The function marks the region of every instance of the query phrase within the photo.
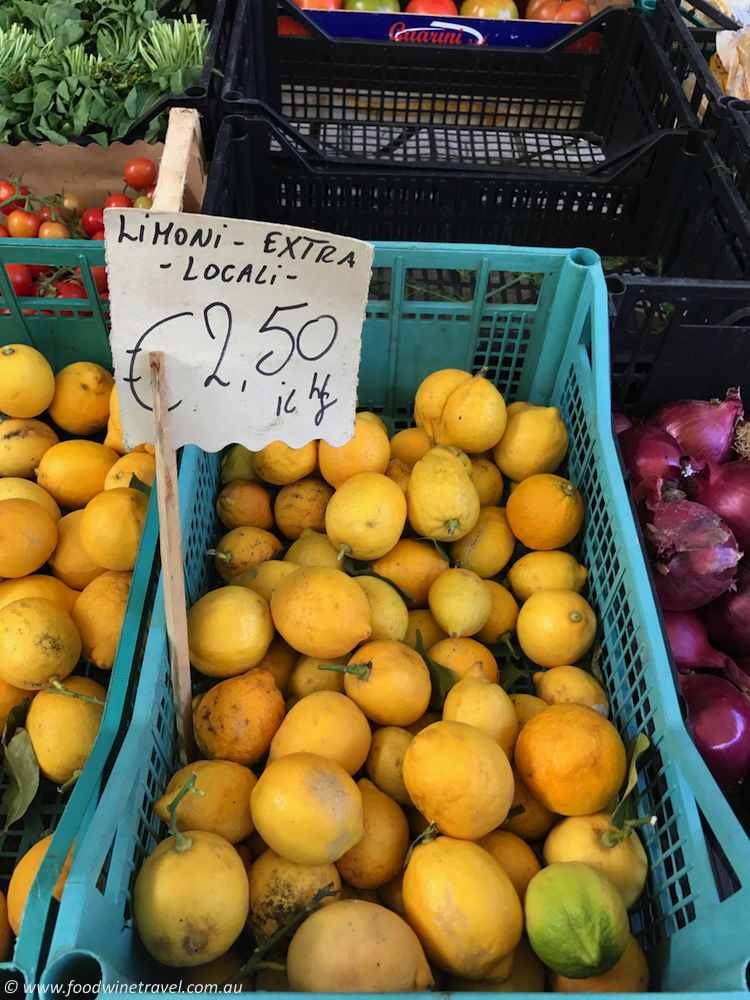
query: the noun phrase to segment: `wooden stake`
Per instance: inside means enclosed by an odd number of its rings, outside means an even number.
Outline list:
[[[198,113],[195,109],[173,108],[170,112],[164,150],[159,167],[158,178],[152,207],[153,211],[163,211],[176,212],[182,209],[185,181],[194,137],[197,133],[200,142],[200,126]]]
[[[162,351],[152,351],[150,355],[151,378],[157,433],[155,449],[157,494],[160,529],[160,542],[167,637],[177,727],[180,761],[183,766],[194,760],[194,743],[192,719],[192,697],[183,555],[178,493],[176,456],[172,445],[166,387],[165,357]]]

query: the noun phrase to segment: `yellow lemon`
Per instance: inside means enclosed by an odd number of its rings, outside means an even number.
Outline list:
[[[251,811],[256,828],[265,842],[281,856],[305,865],[323,865],[336,861],[363,837],[362,797],[359,789],[347,772],[335,762],[313,754],[303,752],[287,755],[267,765],[251,795]]]
[[[222,483],[227,484],[236,480],[246,480],[262,484],[263,482],[253,469],[253,453],[242,445],[236,444],[229,449],[222,459],[220,469],[220,478]]]
[[[239,972],[245,963],[243,959],[235,952],[230,950],[218,958],[202,965],[189,968],[180,969],[179,974],[180,981],[186,983],[188,992],[210,992],[206,989],[201,990],[195,988],[211,986],[220,987],[232,976]],[[243,991],[249,991],[253,989],[253,983],[244,979],[237,984]],[[258,989],[270,989],[271,987],[258,985]],[[260,975],[271,970],[262,970]]]
[[[88,436],[105,427],[109,418],[111,392],[114,385],[114,380],[111,374],[99,365],[91,362],[75,362],[62,369],[55,378],[55,392],[49,407],[50,416],[57,426],[71,434],[82,437]]]
[[[216,505],[217,514],[223,525],[230,530],[241,527],[253,527],[269,530],[275,525],[269,491],[259,484],[248,480],[237,479],[223,487],[217,498]]]
[[[0,347],[0,412],[15,418],[33,418],[46,410],[52,401],[55,391],[55,380],[51,366],[44,356],[31,346],[23,344],[13,344]]]
[[[416,932],[429,959],[446,972],[470,978],[507,979],[511,972],[513,953],[519,943],[523,927],[523,912],[518,896],[508,875],[490,854],[475,844],[445,836],[415,847],[404,875],[403,896],[407,919]]]
[[[428,597],[429,607],[437,624],[452,638],[474,635],[481,630],[488,620],[492,606],[491,594],[484,581],[474,572],[464,569],[449,569],[439,576],[431,586]]]
[[[483,579],[488,579],[498,574],[504,567],[512,555],[517,541],[509,528],[505,509],[493,506],[481,509],[476,525],[467,535],[450,545],[450,556],[455,567],[471,570]]]
[[[514,763],[512,767],[514,783],[514,791],[511,812],[522,805],[524,811],[510,819],[506,819],[501,827],[528,841],[534,841],[544,838],[559,820],[559,816],[548,809],[538,800],[532,794],[524,782]]]
[[[568,702],[586,705],[598,712],[606,718],[609,716],[609,705],[606,692],[591,674],[574,666],[562,665],[546,671],[534,673],[532,677],[537,696],[549,704],[556,704]]]
[[[252,865],[248,873],[250,903],[247,924],[258,945],[263,945],[302,909],[306,906],[319,890],[331,884],[334,892],[341,889],[341,879],[335,866],[331,864],[307,866],[287,859],[268,848]],[[338,894],[322,898],[321,906],[330,905],[338,899]]]
[[[135,567],[141,536],[145,522],[149,499],[146,495],[138,490],[126,488],[116,488],[100,493],[86,505],[79,526],[79,535],[82,548],[89,558],[106,569],[117,571],[131,571]]]
[[[339,552],[324,533],[318,532],[310,528],[305,528],[301,532],[297,540],[293,542],[284,556],[284,561],[292,562],[300,567],[323,567],[340,570],[344,568],[339,557]]]
[[[229,586],[207,593],[193,605],[188,614],[188,634],[191,664],[206,676],[226,678],[241,674],[258,665],[265,655],[274,636],[274,628],[268,603],[258,594],[242,587]]]
[[[536,956],[526,938],[522,937],[513,954],[513,968],[510,978],[501,982],[486,980],[474,980],[453,976],[447,976],[444,986],[445,991],[461,992],[500,993],[528,993],[545,992],[545,967],[540,959]]]
[[[622,957],[609,972],[583,979],[573,979],[564,977],[549,969],[549,984],[552,992],[579,993],[648,993],[650,976],[648,964],[642,949],[632,934],[628,937],[628,943]]]
[[[331,691],[316,691],[303,698],[289,711],[272,739],[268,758],[271,762],[293,753],[308,752],[336,762],[348,773],[354,775],[363,765],[369,753],[372,735],[367,719],[358,707],[345,695]]]
[[[497,682],[499,674],[496,660],[492,653],[482,644],[471,638],[460,638],[452,639],[446,638],[428,648],[428,655],[439,664],[453,670],[459,681],[465,677],[474,665],[479,664],[485,674],[492,683]]]
[[[367,472],[384,474],[388,466],[390,458],[390,445],[386,432],[375,422],[361,414],[356,414],[354,430],[354,437],[343,446],[333,447],[324,441],[320,442],[318,455],[320,470],[325,480],[337,490],[348,479],[359,473]]]
[[[506,588],[492,580],[485,580],[485,584],[490,594],[491,602],[490,614],[484,626],[476,633],[476,637],[480,642],[490,645],[494,645],[504,641],[515,633],[519,609],[514,597]]]
[[[433,373],[423,380],[416,392],[414,407],[414,417],[417,427],[422,428],[431,440],[435,440],[437,428],[440,424],[447,401],[455,389],[471,381],[472,377],[470,373],[455,369],[444,369]]]
[[[388,583],[371,576],[354,576],[354,581],[365,593],[370,608],[371,640],[387,639],[403,641],[409,622],[408,612],[404,602],[396,590]]]
[[[267,752],[271,741],[284,716],[284,701],[269,671],[254,668],[243,674],[225,679],[212,687],[202,698],[193,716],[196,743],[203,756],[211,759],[228,760],[250,767]]]
[[[548,707],[548,703],[540,698],[531,695],[521,694],[511,694],[510,697],[514,707],[517,716],[519,728],[519,732],[527,722],[536,715],[543,711]]]
[[[523,602],[539,590],[554,589],[573,590],[579,594],[585,584],[588,574],[586,568],[579,564],[575,558],[567,552],[552,550],[550,551],[532,551],[523,556],[512,565],[508,572],[508,579],[514,594],[519,601]]]
[[[317,463],[318,450],[316,442],[312,441],[301,448],[294,449],[279,440],[254,453],[252,461],[254,472],[263,480],[273,485],[280,486],[291,484],[313,472]]]
[[[344,694],[344,673],[319,669],[320,664],[325,663],[344,666],[348,664],[351,655],[347,654],[339,658],[322,659],[318,657],[302,656],[297,659],[295,667],[289,679],[288,688],[289,697],[299,700],[317,691],[334,691]]]
[[[491,737],[511,760],[518,732],[518,720],[512,702],[504,690],[497,683],[491,683],[480,664],[474,664],[467,673],[447,694],[443,706],[443,720],[448,721],[462,722],[475,727]]]
[[[54,550],[57,543],[58,533],[56,523],[44,507],[32,500],[16,498],[0,500],[0,578],[19,578],[33,573],[45,563]]]
[[[106,572],[105,568],[97,564],[87,555],[82,546],[80,536],[80,527],[84,512],[83,510],[76,510],[62,517],[58,524],[58,545],[48,559],[48,563],[55,577],[74,590],[81,591],[96,578]]]
[[[297,564],[280,560],[266,560],[258,563],[242,572],[237,576],[230,579],[230,584],[234,586],[241,586],[260,594],[269,604],[274,591],[284,578],[300,568]]]
[[[469,453],[478,453],[494,447],[501,439],[506,426],[506,407],[503,397],[493,384],[481,374],[455,388],[446,401],[439,423],[435,429],[435,443],[451,445]]]
[[[429,726],[414,737],[405,753],[403,767],[404,784],[414,805],[429,820],[435,822],[441,833],[461,839],[475,840],[499,826],[505,819],[511,806],[514,788],[511,766],[505,753],[491,737],[472,726],[461,722],[441,721]]]
[[[427,711],[419,719],[405,727],[405,730],[410,733],[412,737],[415,736],[424,729],[436,722],[441,721],[441,712],[435,711]]]
[[[15,419],[7,417],[3,414],[0,418],[0,476],[9,477],[19,477],[28,479],[34,476],[42,457],[49,448],[58,443],[59,439],[53,429],[41,421],[33,419]]]
[[[264,657],[257,665],[257,669],[266,670],[271,674],[282,696],[286,697],[289,682],[298,660],[298,653],[277,633],[272,640]]]
[[[568,444],[568,433],[556,407],[540,407],[522,403],[513,413],[508,412],[505,431],[493,450],[493,458],[504,476],[518,483],[533,475],[555,472],[564,458]]]
[[[81,772],[92,749],[100,728],[106,696],[106,690],[90,678],[75,676],[66,679],[63,683],[65,689],[94,700],[87,701],[57,693],[39,691],[28,709],[25,725],[42,773],[57,785],[65,784]]]
[[[42,506],[52,518],[54,522],[58,523],[61,517],[60,508],[51,496],[37,484],[26,479],[17,477],[5,477],[0,479],[0,500],[11,499],[21,499],[30,500]]]
[[[518,641],[524,653],[535,663],[543,667],[554,667],[576,663],[590,647],[596,634],[596,617],[590,605],[576,592],[561,590],[544,590],[532,595],[521,607],[516,624]]]
[[[215,565],[220,576],[227,582],[259,563],[267,561],[283,547],[277,537],[264,529],[253,527],[239,527],[225,534],[219,542],[215,554]]]
[[[380,558],[392,549],[401,536],[406,520],[406,500],[401,489],[386,476],[375,473],[364,472],[350,477],[337,489],[326,508],[325,521],[328,538],[341,555],[346,554],[357,560],[368,561]]]
[[[4,731],[11,709],[21,704],[22,701],[35,697],[37,692],[25,690],[11,685],[0,677],[0,731]]]
[[[400,460],[392,457],[389,462],[389,465],[385,474],[387,478],[394,482],[405,496],[408,490],[408,486],[411,476],[411,468]]]
[[[437,577],[449,567],[449,563],[432,542],[402,538],[385,554],[373,562],[373,571],[389,580],[413,598],[412,610],[426,607],[430,587]]]
[[[7,909],[8,921],[13,932],[17,937],[19,933],[28,893],[49,848],[54,835],[49,834],[29,849],[17,863],[12,873],[7,892]],[[52,896],[60,902],[72,862],[74,848],[72,845],[52,891]]]
[[[40,461],[37,474],[37,480],[40,486],[46,490],[61,507],[71,510],[84,508],[95,496],[103,491],[107,475],[119,456],[114,450],[92,441],[84,440],[67,440],[54,445],[45,452]]]
[[[382,904],[405,919],[405,911],[403,900],[402,888],[404,869],[402,869],[394,878],[384,885],[379,887],[377,894]]]
[[[479,846],[488,851],[504,870],[510,879],[522,903],[523,902],[527,886],[535,874],[542,868],[536,855],[526,842],[516,835],[505,830],[495,830],[476,841]]]
[[[325,510],[335,490],[327,483],[318,478],[308,478],[283,487],[279,492],[274,502],[274,517],[278,528],[288,539],[297,540],[304,529],[310,529],[318,533],[325,532]]]
[[[432,448],[432,442],[424,429],[420,427],[413,427],[400,431],[393,436],[390,441],[391,456],[402,462],[410,468]]]
[[[476,524],[480,510],[478,493],[460,457],[445,447],[437,447],[430,450],[413,468],[406,493],[409,523],[420,536],[446,542],[458,540],[468,533]]]
[[[532,476],[520,483],[508,499],[506,510],[509,525],[515,536],[528,548],[538,550],[555,550],[571,542],[580,531],[584,515],[583,501],[576,487],[566,479],[549,474]]]
[[[384,433],[388,434],[388,429],[383,419],[376,413],[366,410],[361,410],[357,415],[362,419],[371,421],[381,429]]]
[[[402,643],[390,640],[380,640],[367,643],[354,653],[345,673],[345,691],[370,720],[380,725],[405,726],[417,720],[428,707],[432,692],[432,687],[428,668],[420,655]]]
[[[258,779],[249,769],[233,761],[221,760],[199,760],[179,770],[171,777],[163,794],[154,804],[154,812],[164,823],[169,823],[170,816],[167,809],[194,771],[196,775],[195,788],[203,792],[202,796],[190,794],[185,795],[177,806],[176,815],[177,830],[184,833],[189,830],[200,830],[215,833],[235,845],[252,834],[254,830],[250,807],[250,795]]]
[[[78,597],[71,616],[81,638],[83,655],[89,662],[102,669],[112,669],[114,663],[127,604],[132,578],[132,573],[107,571],[91,582]]]
[[[375,730],[365,765],[366,772],[371,781],[383,792],[402,806],[407,807],[412,804],[403,780],[403,761],[404,755],[413,737],[408,730],[395,726],[384,726]]]
[[[152,486],[155,475],[155,457],[145,452],[131,452],[118,459],[107,474],[104,485],[105,490],[121,487],[130,488],[133,475],[146,486]]]
[[[472,466],[470,474],[478,494],[481,507],[494,506],[499,506],[503,493],[504,484],[502,475],[496,465],[489,459],[472,455],[470,457]]]
[[[282,581],[272,596],[271,610],[276,628],[291,646],[304,655],[315,656],[340,656],[368,638],[371,632],[369,620],[369,606],[366,596],[353,580],[340,571],[322,567],[308,567],[296,571]]]
[[[407,820],[400,806],[368,779],[361,779],[357,784],[362,797],[364,835],[361,840],[335,862],[342,879],[359,890],[376,889],[388,882],[402,869],[409,845],[409,829]]]
[[[410,610],[408,627],[403,642],[411,648],[416,648],[416,632],[420,632],[424,648],[428,650],[438,642],[447,637],[444,631],[437,625],[431,612],[426,610]]]

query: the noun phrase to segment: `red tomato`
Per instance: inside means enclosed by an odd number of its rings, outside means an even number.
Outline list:
[[[16,192],[16,185],[7,180],[0,182],[0,203],[13,196]],[[5,215],[9,215],[15,208],[23,208],[25,201],[21,198],[3,207],[2,211]],[[29,189],[22,185],[19,189],[19,194],[24,196],[29,194]]]
[[[153,161],[144,157],[136,157],[127,162],[124,168],[124,179],[127,185],[136,190],[141,191],[145,190],[156,181],[156,167]]]
[[[458,10],[453,0],[410,0],[405,9],[405,13],[422,14],[436,16],[454,16],[458,15]]]
[[[37,237],[42,221],[36,214],[20,209],[15,209],[7,218],[7,228],[9,233],[12,238],[23,239],[29,239]]]
[[[301,9],[318,10],[338,10],[342,9],[342,0],[294,0],[295,4]]]
[[[84,299],[88,298],[87,294],[83,285],[77,281],[62,281],[57,285],[55,298],[72,299]],[[60,316],[74,316],[73,311],[60,311]]]
[[[591,32],[569,46],[567,50],[590,51],[599,51],[601,45],[602,37],[598,32]]]
[[[52,274],[52,270],[49,266],[41,265],[28,265],[33,279],[37,279]]]
[[[526,19],[572,23],[582,23],[589,19],[591,15],[585,0],[531,0],[527,8]]]
[[[33,283],[31,273],[27,265],[19,264],[7,264],[6,269],[14,289],[17,296],[30,296]]]
[[[70,231],[65,225],[55,222],[43,222],[39,229],[38,235],[40,239],[70,239]]]
[[[133,203],[132,199],[123,194],[115,194],[108,197],[105,202],[105,208],[109,208],[120,207],[118,208],[132,207]]]
[[[0,238],[5,238],[9,237],[9,233],[6,227],[2,225],[0,225]]]
[[[146,191],[146,196],[153,202],[155,194],[156,188],[156,184],[152,184]]]
[[[89,209],[84,212],[82,216],[82,225],[84,230],[88,235],[92,236],[103,228],[103,209]]]
[[[82,217],[86,210],[86,203],[80,195],[71,192],[63,196],[62,205],[66,215],[71,218]]]
[[[513,0],[464,0],[460,10],[462,16],[490,19],[519,19],[518,10]]]
[[[91,269],[93,279],[99,293],[108,291],[108,281],[106,267],[98,266],[92,266]],[[74,270],[79,277],[74,280],[82,284],[81,271],[79,267]]]
[[[288,15],[281,15],[278,19],[278,35],[304,36],[311,37],[312,33],[303,25]]]
[[[102,242],[105,238],[105,233],[103,229],[96,233],[92,236],[92,240],[102,240]]]

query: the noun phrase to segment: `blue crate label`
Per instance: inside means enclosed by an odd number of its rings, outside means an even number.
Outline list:
[[[192,443],[212,453],[235,442],[255,451],[279,439],[295,449],[317,438],[339,447],[353,437],[362,330],[374,248],[362,241],[308,229],[243,220],[132,209],[108,209],[104,212],[112,323],[110,338],[126,448],[156,441],[149,352],[164,351],[173,448]]]

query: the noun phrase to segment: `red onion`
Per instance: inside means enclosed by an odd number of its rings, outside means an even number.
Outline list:
[[[701,615],[712,641],[733,655],[750,655],[750,566],[744,559],[739,568],[736,590],[724,594],[701,610]]]
[[[738,789],[750,771],[750,701],[732,684],[726,679],[706,674],[690,674],[680,677],[682,689],[688,708],[688,716],[695,745],[721,789],[728,791]]]
[[[632,415],[616,412],[612,414],[615,431],[618,435],[625,430],[635,426],[640,426],[640,421]]]
[[[750,696],[750,657],[739,657],[736,663],[730,659],[724,675],[744,692]]]
[[[654,574],[655,587],[662,608],[671,611],[685,611],[703,607],[734,586],[736,567],[740,557],[734,537],[729,529],[718,516],[702,505],[684,499],[665,502],[648,503],[650,523],[646,527],[647,538],[655,549]]]
[[[698,615],[691,611],[668,611],[664,610],[663,614],[670,646],[676,666],[681,671],[705,668],[724,670],[732,663],[731,659],[725,654],[715,649],[710,645],[706,628]]]
[[[742,459],[722,465],[710,464],[698,474],[695,480],[695,500],[710,508],[726,522],[733,532],[741,549],[750,554],[750,460]]]
[[[619,434],[618,439],[627,475],[634,490],[643,483],[650,483],[659,479],[664,480],[665,487],[675,487],[681,482],[682,472],[682,453],[677,443],[668,433],[657,428],[642,426],[635,426]]]
[[[720,464],[732,458],[735,426],[744,415],[739,389],[729,389],[724,401],[678,400],[660,408],[647,419],[647,425],[660,428],[670,434],[678,443],[682,451],[698,461],[712,462]]]

